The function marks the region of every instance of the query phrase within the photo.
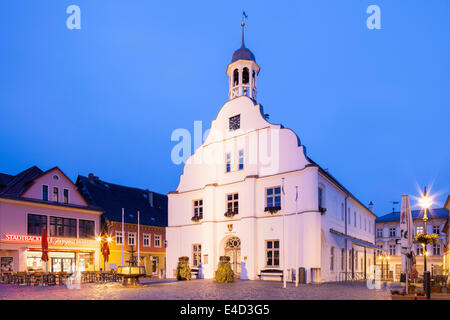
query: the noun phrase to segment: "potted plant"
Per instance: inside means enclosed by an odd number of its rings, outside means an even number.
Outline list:
[[[177,268],[177,280],[190,280],[191,278],[191,271],[189,265],[189,257],[185,256],[181,256],[183,257],[179,257],[178,261],[179,260]]]
[[[270,214],[274,214],[280,210],[281,210],[281,206],[273,206],[269,207],[265,207],[264,211],[266,212],[270,212]]]
[[[394,300],[414,300],[415,297],[412,295],[408,295],[404,292],[406,291],[396,290],[391,290],[391,299]]]
[[[227,217],[233,217],[233,216],[238,214],[238,211],[234,211],[230,210],[226,212],[225,212],[224,216]]]
[[[415,285],[410,283],[408,286],[408,294],[415,294],[416,288],[416,286]]]
[[[425,291],[421,290],[417,290],[416,293],[416,300],[424,300],[426,299],[425,295]]]
[[[195,214],[191,219],[192,221],[196,222],[202,219],[203,218],[202,215]]]
[[[220,256],[219,261],[218,269],[215,273],[215,281],[219,283],[229,283],[234,282],[234,273],[231,267],[230,261],[230,257],[226,256]]]

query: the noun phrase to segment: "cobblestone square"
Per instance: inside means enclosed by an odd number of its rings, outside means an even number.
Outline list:
[[[128,300],[234,300],[365,300],[390,300],[389,288],[385,286],[378,290],[372,290],[368,289],[365,282],[345,283],[326,283],[317,285],[309,284],[303,284],[296,288],[294,284],[288,282],[286,290],[281,282],[261,281],[242,281],[238,280],[233,283],[225,284],[216,283],[212,280],[198,279],[200,280],[183,281],[163,280],[142,281],[141,287],[127,288],[118,283],[94,284],[81,284],[80,289],[70,289],[66,286],[35,287],[0,284],[0,299],[76,300],[109,300],[113,299]]]

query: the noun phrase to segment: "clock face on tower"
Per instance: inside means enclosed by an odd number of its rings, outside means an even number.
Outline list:
[[[235,115],[237,116],[230,117],[229,120],[229,130],[236,130],[240,128],[240,115]]]

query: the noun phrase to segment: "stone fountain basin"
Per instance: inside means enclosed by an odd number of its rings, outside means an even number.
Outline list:
[[[118,269],[117,274],[122,276],[123,278],[123,282],[122,282],[124,286],[132,286],[139,285],[139,277],[142,277],[146,275],[145,268],[144,266],[119,266]]]

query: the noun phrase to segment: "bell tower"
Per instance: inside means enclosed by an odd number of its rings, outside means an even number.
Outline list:
[[[241,47],[233,53],[232,60],[227,69],[227,74],[229,77],[229,100],[242,96],[246,96],[256,101],[257,91],[257,77],[261,68],[256,63],[254,54],[249,49],[245,47],[244,36],[244,32],[245,24],[244,20],[247,16],[243,12],[243,19],[241,25],[242,27],[242,38]]]

